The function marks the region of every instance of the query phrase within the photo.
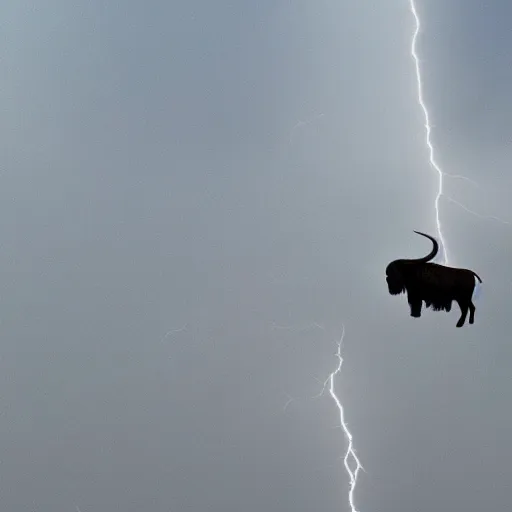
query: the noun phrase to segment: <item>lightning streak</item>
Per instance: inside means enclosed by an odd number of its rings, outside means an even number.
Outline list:
[[[506,225],[510,225],[510,222],[506,220],[500,218],[496,216],[490,215],[482,215],[470,209],[463,204],[459,202],[448,196],[446,196],[447,200],[455,204],[465,211],[479,218],[484,220],[487,219],[494,220],[498,222]]]
[[[338,345],[336,356],[338,359],[338,365],[334,372],[333,371],[329,377],[329,392],[339,411],[340,423],[345,435],[348,440],[348,445],[344,460],[345,467],[350,479],[349,502],[352,512],[357,512],[354,503],[354,493],[357,482],[358,473],[363,468],[353,448],[353,437],[344,418],[344,409],[335,391],[335,378],[341,370],[343,362],[343,359],[341,353],[341,347],[344,336],[344,329]],[[349,463],[351,459],[356,463],[356,468],[352,470]]]
[[[461,203],[444,194],[443,185],[444,177],[464,180],[478,187],[478,183],[465,176],[450,174],[443,171],[435,160],[434,149],[431,140],[432,125],[429,116],[423,97],[423,88],[418,55],[416,49],[417,38],[421,28],[420,20],[415,5],[415,0],[409,0],[410,8],[415,20],[415,30],[412,38],[411,49],[411,54],[414,60],[416,73],[417,85],[418,102],[424,114],[426,134],[426,142],[429,152],[429,160],[431,165],[438,174],[438,191],[435,200],[435,214],[437,230],[443,250],[444,259],[444,263],[448,265],[448,256],[440,219],[439,201],[443,196],[449,201],[458,206],[467,212],[482,219],[494,220],[503,224],[510,225],[510,222],[493,215],[482,215],[470,209]]]
[[[336,368],[324,382],[322,391],[320,395],[324,393],[328,386],[329,393],[335,404],[338,410],[340,422],[340,427],[343,431],[348,441],[348,445],[344,458],[344,465],[349,477],[350,481],[348,501],[350,506],[351,512],[358,512],[354,503],[354,494],[357,483],[358,473],[364,469],[360,461],[355,452],[353,444],[353,436],[349,429],[345,419],[344,409],[340,399],[335,392],[335,381],[337,376],[341,371],[343,363],[343,358],[341,352],[341,348],[344,340],[345,330],[343,325],[341,337],[337,345],[337,349],[336,356],[338,360],[338,364]],[[351,469],[351,464],[355,465],[355,469]]]
[[[410,8],[415,20],[415,30],[412,38],[411,49],[411,54],[414,60],[416,73],[417,85],[418,101],[424,113],[426,134],[426,141],[429,151],[429,162],[438,174],[438,191],[434,202],[435,212],[435,217],[437,230],[443,251],[444,263],[448,265],[448,255],[446,245],[442,231],[439,206],[440,199],[443,194],[443,183],[444,173],[436,162],[434,152],[434,148],[431,141],[431,127],[429,115],[423,97],[423,90],[419,60],[416,49],[417,38],[421,27],[414,0],[410,0]]]

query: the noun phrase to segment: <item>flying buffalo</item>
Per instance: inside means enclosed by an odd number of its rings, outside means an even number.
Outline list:
[[[474,324],[475,307],[472,301],[473,292],[475,288],[475,276],[481,284],[481,279],[473,270],[452,267],[430,262],[438,252],[439,246],[436,240],[432,236],[418,231],[414,232],[431,240],[433,244],[433,248],[427,256],[416,259],[399,259],[391,262],[386,269],[386,277],[389,293],[394,296],[406,292],[410,310],[410,316],[420,318],[423,303],[435,311],[450,311],[453,301],[457,302],[461,311],[461,315],[456,325],[459,328],[463,326],[469,310],[469,323]]]

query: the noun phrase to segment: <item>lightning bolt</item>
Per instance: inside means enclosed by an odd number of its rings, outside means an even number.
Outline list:
[[[438,189],[434,204],[435,212],[435,218],[437,231],[443,251],[444,264],[448,264],[448,254],[441,226],[439,205],[440,199],[443,194],[443,179],[445,174],[435,160],[434,148],[431,141],[431,127],[429,115],[423,96],[423,88],[419,60],[416,49],[417,39],[421,26],[419,16],[418,16],[414,0],[410,0],[410,8],[415,20],[415,30],[412,38],[411,47],[411,54],[414,60],[415,66],[417,84],[418,102],[423,112],[425,120],[426,142],[429,152],[429,160],[431,165],[438,174]]]
[[[337,350],[335,354],[338,363],[335,368],[324,381],[314,377],[317,382],[322,385],[320,393],[309,399],[316,399],[325,395],[327,389],[330,396],[336,407],[339,417],[339,425],[335,427],[343,431],[348,443],[345,453],[343,457],[344,465],[350,481],[349,487],[348,500],[350,507],[350,512],[358,512],[354,502],[354,495],[357,483],[359,472],[364,469],[355,451],[352,434],[345,419],[345,412],[340,397],[336,394],[335,385],[337,376],[340,374],[344,361],[342,355],[342,347],[345,335],[345,326],[342,324],[342,332],[339,340],[337,343]],[[282,411],[284,414],[290,404],[297,399],[284,392],[288,399],[284,405]],[[298,329],[300,331],[315,327],[325,331],[325,328],[316,322],[305,327]],[[290,326],[280,326],[273,324],[271,329],[298,330]]]
[[[461,175],[448,174],[441,169],[435,158],[434,148],[431,139],[432,125],[430,121],[429,114],[423,96],[423,86],[421,76],[420,63],[416,48],[418,35],[421,29],[421,25],[414,0],[409,0],[410,9],[415,21],[415,30],[412,38],[411,47],[411,54],[414,60],[417,84],[417,94],[418,102],[424,114],[426,135],[425,141],[429,152],[429,162],[438,175],[438,190],[434,201],[435,217],[438,236],[443,250],[444,264],[448,264],[448,254],[440,220],[440,210],[439,205],[441,197],[446,197],[446,199],[467,212],[481,219],[488,219],[497,221],[503,224],[509,225],[511,223],[498,217],[490,215],[482,215],[470,209],[463,204],[444,194],[444,177],[464,180],[474,185],[479,186],[475,181]]]
[[[342,356],[341,350],[345,334],[345,328],[343,325],[341,337],[337,344],[337,349],[336,356],[338,363],[335,369],[324,382],[322,390],[318,396],[322,396],[327,388],[331,397],[335,404],[338,411],[340,423],[340,427],[343,431],[348,443],[344,458],[344,465],[350,481],[348,497],[351,512],[358,512],[354,502],[354,495],[359,472],[364,469],[359,459],[356,454],[353,443],[353,436],[348,427],[345,417],[344,408],[340,399],[336,393],[335,388],[335,383],[336,377],[340,374],[344,360]],[[355,465],[355,469],[351,469],[351,464]]]

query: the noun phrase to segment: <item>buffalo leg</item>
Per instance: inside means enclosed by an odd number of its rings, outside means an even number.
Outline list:
[[[471,300],[469,303],[469,323],[472,324],[474,323],[474,316],[476,308],[475,307]]]
[[[461,327],[464,325],[468,311],[469,306],[467,302],[463,301],[457,301],[461,310],[461,316],[458,321],[456,325],[456,327]]]
[[[417,318],[421,317],[422,301],[422,300],[416,297],[409,295],[408,296],[408,300],[410,307],[410,316]]]

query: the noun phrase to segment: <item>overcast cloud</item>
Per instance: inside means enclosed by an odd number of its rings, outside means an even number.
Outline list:
[[[405,298],[388,296],[383,270],[391,259],[424,255],[431,246],[412,230],[435,232],[434,200],[438,178],[429,164],[410,48],[415,23],[407,2],[190,0],[183,2],[17,1],[3,5],[0,225],[0,509],[11,512],[121,511],[302,512],[348,511],[348,479],[341,460],[346,447],[333,401],[327,395],[313,399],[336,364],[336,345],[345,324],[344,367],[337,386],[363,467],[355,497],[359,512],[507,509],[510,505],[511,411],[510,225],[472,215],[444,197],[441,213],[451,263],[475,269],[485,281],[473,326],[456,329],[457,307],[449,314],[426,311],[420,320],[410,318]],[[480,184],[447,178],[445,193],[480,214],[512,221],[510,160],[512,136],[510,1],[417,0],[423,28],[418,44],[438,161],[446,172],[465,175]]]

